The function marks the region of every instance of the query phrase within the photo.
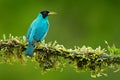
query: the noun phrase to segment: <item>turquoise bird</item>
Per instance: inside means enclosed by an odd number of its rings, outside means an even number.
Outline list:
[[[36,42],[40,42],[45,38],[47,34],[49,29],[49,25],[48,16],[50,14],[55,14],[55,12],[50,12],[46,10],[41,12],[40,12],[34,21],[33,21],[28,30],[26,38],[28,43],[28,48],[27,46],[26,54],[24,55],[29,56],[33,56],[34,46],[35,46],[34,43]]]

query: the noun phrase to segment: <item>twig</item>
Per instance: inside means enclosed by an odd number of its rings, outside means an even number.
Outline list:
[[[92,77],[98,77],[102,75],[107,75],[103,73],[106,69],[111,68],[119,69],[120,59],[119,53],[120,51],[114,45],[114,48],[108,45],[108,50],[106,49],[101,49],[101,47],[94,49],[90,47],[83,46],[82,48],[78,47],[76,47],[73,49],[67,49],[62,45],[57,44],[56,40],[54,43],[45,43],[44,41],[41,43],[37,43],[35,44],[34,55],[31,59],[29,56],[29,58],[24,55],[27,45],[27,41],[26,43],[24,36],[23,38],[13,37],[8,38],[10,39],[5,39],[0,41],[0,55],[1,63],[13,63],[18,62],[25,63],[29,60],[37,62],[42,69],[44,70],[57,69],[58,67],[60,68],[64,68],[60,66],[66,63],[71,65],[75,68],[77,72],[84,71],[88,70],[92,72],[91,73]]]

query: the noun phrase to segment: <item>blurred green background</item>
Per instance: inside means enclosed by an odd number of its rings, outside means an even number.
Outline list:
[[[48,10],[57,12],[59,14],[55,15],[49,16],[50,26],[49,32],[45,40],[48,42],[50,41],[54,41],[56,40],[59,44],[63,44],[66,48],[72,48],[75,46],[80,46],[80,47],[84,45],[93,47],[94,48],[98,47],[99,45],[103,48],[107,47],[106,46],[103,40],[107,40],[111,46],[113,43],[118,47],[120,47],[120,34],[119,36],[120,30],[120,0],[68,0],[18,0],[0,0],[0,38],[2,38],[2,35],[5,34],[8,36],[10,33],[15,36],[21,36],[26,35],[27,30],[29,26],[33,19],[37,16],[40,11],[44,10]],[[68,66],[62,71],[64,72],[56,71],[51,71],[43,75],[41,75],[41,71],[39,69],[35,69],[33,64],[29,62],[29,64],[24,66],[20,64],[8,65],[10,64],[0,64],[0,80],[52,80],[118,80],[120,77],[120,72],[115,73],[114,74],[112,70],[108,70],[107,72],[109,76],[107,77],[102,77],[94,79],[90,77],[90,72],[86,72],[78,73],[70,66]]]

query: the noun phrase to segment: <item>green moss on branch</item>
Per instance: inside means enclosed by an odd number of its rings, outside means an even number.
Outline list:
[[[17,37],[13,37],[10,35],[9,40],[8,38],[7,40],[5,36],[3,41],[2,39],[0,42],[0,62],[3,63],[15,63],[20,62],[21,64],[26,63],[30,60],[30,61],[34,61],[34,62],[38,63],[39,67],[43,69],[44,70],[57,69],[58,67],[62,69],[65,63],[67,63],[73,66],[78,72],[83,71],[87,71],[85,70],[91,71],[92,78],[93,77],[98,77],[102,75],[107,75],[103,73],[106,69],[111,68],[116,68],[116,70],[119,69],[120,61],[120,55],[119,57],[120,50],[115,47],[116,46],[110,47],[108,44],[108,49],[101,49],[101,47],[94,49],[93,48],[84,46],[80,48],[81,47],[76,47],[73,49],[66,49],[63,45],[59,45],[56,41],[54,43],[48,42],[50,43],[45,43],[44,41],[41,43],[36,43],[35,46],[34,55],[32,58],[24,56],[27,45],[25,38],[26,37],[21,38]]]

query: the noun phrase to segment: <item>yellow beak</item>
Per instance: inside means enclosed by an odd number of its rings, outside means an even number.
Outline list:
[[[49,12],[48,15],[58,14],[56,12]]]

